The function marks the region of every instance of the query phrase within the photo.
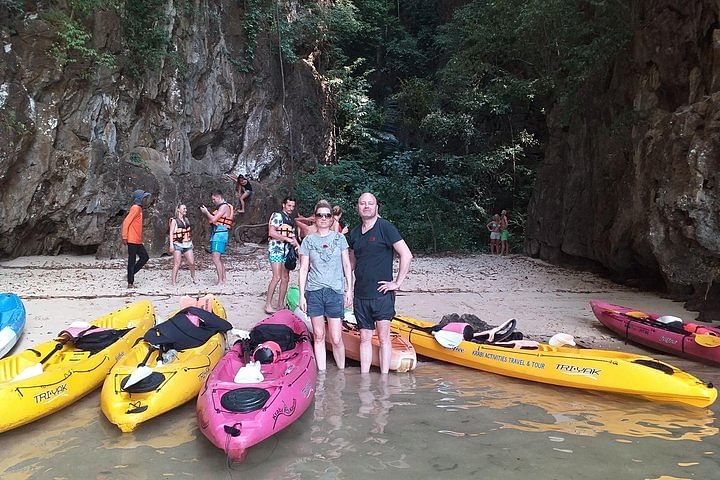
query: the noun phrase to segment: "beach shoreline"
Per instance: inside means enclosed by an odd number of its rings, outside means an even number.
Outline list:
[[[520,255],[504,257],[479,254],[472,255],[419,256],[414,259],[407,279],[398,295],[396,306],[398,313],[434,322],[451,313],[473,313],[489,324],[498,324],[510,318],[518,319],[518,329],[534,339],[545,340],[555,333],[569,333],[588,346],[631,351],[636,350],[616,338],[596,321],[588,305],[590,299],[601,299],[642,310],[678,316],[687,320],[695,319],[696,314],[685,310],[682,304],[663,297],[659,294],[618,285],[593,273],[561,267]],[[23,300],[28,314],[25,332],[14,352],[51,338],[73,321],[87,321],[141,299],[149,299],[155,304],[159,322],[176,309],[180,295],[214,293],[228,310],[230,321],[237,327],[246,329],[266,316],[263,310],[265,293],[270,277],[265,248],[260,246],[248,255],[229,255],[226,259],[228,282],[221,286],[214,286],[216,275],[208,254],[197,251],[198,283],[194,285],[185,266],[179,273],[177,287],[170,283],[171,257],[153,258],[137,275],[137,289],[127,290],[125,275],[126,263],[124,259],[98,259],[92,256],[61,255],[55,256],[28,256],[0,262],[0,278],[4,291],[18,294]],[[297,272],[292,272],[291,283],[296,283]]]

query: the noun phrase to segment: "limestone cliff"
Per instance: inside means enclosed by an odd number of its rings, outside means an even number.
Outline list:
[[[52,50],[58,31],[41,9],[41,2],[25,2],[24,12],[1,12],[0,97],[0,256],[80,251],[111,255],[121,251],[119,228],[135,187],[152,192],[155,200],[146,213],[146,245],[155,255],[165,248],[168,219],[179,201],[187,204],[201,239],[207,228],[197,212],[200,204],[210,205],[210,191],[219,187],[231,198],[233,183],[222,178],[224,173],[245,174],[255,181],[254,207],[241,221],[248,223],[263,221],[287,187],[284,178],[293,170],[332,158],[334,144],[329,97],[311,61],[285,62],[281,73],[280,60],[270,34],[258,34],[251,73],[237,67],[237,58],[248,42],[241,23],[248,2],[199,0],[182,2],[167,0],[163,21],[171,39],[170,52],[160,67],[137,78],[121,67],[107,68],[80,61],[62,64]],[[90,46],[121,56],[123,51],[118,18],[112,10],[94,12],[86,22],[93,33]]]
[[[694,296],[691,307],[703,309],[702,320],[720,320],[720,5],[714,1],[644,0],[634,6],[634,35],[629,47],[602,79],[598,78],[584,89],[578,113],[570,125],[559,125],[560,111],[551,113],[549,123],[550,138],[529,210],[526,250],[529,254],[556,261],[589,260],[603,266],[620,280],[657,280],[673,293]]]

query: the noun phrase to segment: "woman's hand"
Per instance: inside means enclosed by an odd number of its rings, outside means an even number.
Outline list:
[[[307,313],[307,302],[305,298],[301,295],[300,301],[299,303],[299,307],[303,312]]]
[[[353,294],[350,290],[346,291],[344,296],[345,298],[344,306],[347,308],[351,307],[353,303]]]

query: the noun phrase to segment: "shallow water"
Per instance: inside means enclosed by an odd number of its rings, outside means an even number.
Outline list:
[[[650,402],[642,399],[535,384],[440,363],[422,362],[415,373],[381,376],[376,372],[363,377],[354,366],[343,372],[332,368],[319,378],[315,403],[298,422],[268,441],[253,447],[244,463],[228,465],[222,452],[205,440],[196,425],[192,403],[140,426],[135,433],[122,434],[101,415],[98,391],[58,413],[21,428],[0,435],[0,477],[5,480],[36,479],[115,479],[176,478],[279,479],[428,478],[457,479],[480,476],[484,478],[585,479],[624,478],[646,479],[718,478],[720,446],[718,408],[702,409]],[[689,363],[702,378],[718,382],[717,370]]]

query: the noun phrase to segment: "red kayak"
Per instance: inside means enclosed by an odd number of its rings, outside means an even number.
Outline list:
[[[589,303],[598,320],[611,330],[628,340],[657,350],[707,363],[720,364],[720,329],[704,325],[683,322],[678,317],[663,316],[653,313],[642,312],[625,307],[606,303],[601,301],[593,300]]]
[[[245,458],[248,448],[268,438],[297,420],[310,405],[314,398],[317,372],[312,343],[304,322],[287,310],[281,310],[257,324],[249,333],[249,339],[237,343],[220,361],[210,375],[198,398],[196,411],[199,426],[203,434],[216,446],[224,450],[230,460],[241,461]]]

